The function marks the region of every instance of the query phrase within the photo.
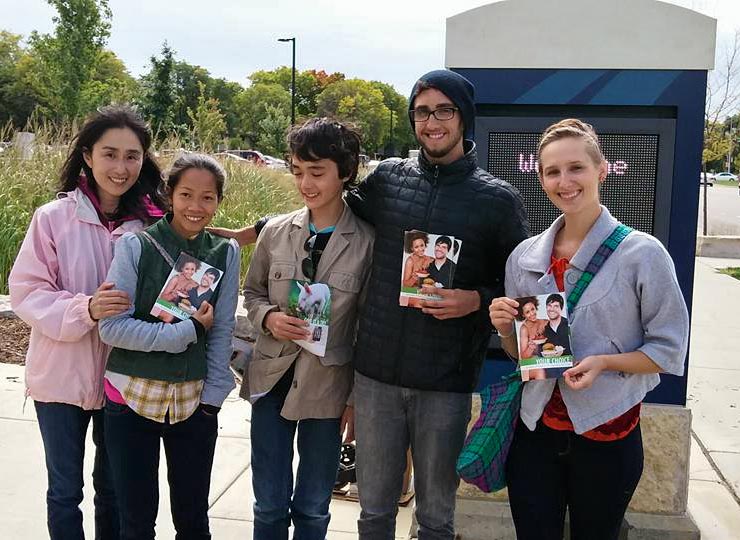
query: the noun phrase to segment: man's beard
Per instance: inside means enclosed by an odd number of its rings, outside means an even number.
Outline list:
[[[419,142],[427,157],[437,159],[442,158],[446,156],[459,144],[463,137],[461,132],[458,137],[452,141],[445,147],[434,150],[429,149],[421,140]]]

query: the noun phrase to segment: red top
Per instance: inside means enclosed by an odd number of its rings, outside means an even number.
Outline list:
[[[621,439],[627,436],[638,424],[640,415],[641,403],[639,403],[625,413],[593,429],[583,433],[583,437],[597,441],[612,441]],[[563,431],[574,431],[574,427],[570,419],[558,385],[556,384],[551,397],[543,412],[542,422],[551,429]],[[548,272],[552,272],[559,290],[564,292],[564,274],[569,262],[566,258],[557,259],[551,255],[551,265]]]

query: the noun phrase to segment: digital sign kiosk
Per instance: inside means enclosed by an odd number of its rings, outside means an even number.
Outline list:
[[[447,19],[446,66],[468,78],[476,86],[476,142],[480,166],[517,187],[525,200],[533,233],[540,233],[560,214],[542,192],[537,176],[536,149],[542,129],[561,118],[576,117],[592,123],[600,137],[609,168],[601,200],[623,223],[656,236],[670,252],[687,305],[691,310],[698,203],[698,190],[707,71],[713,67],[716,21],[687,9],[651,0],[622,0],[618,2],[519,0],[505,0],[468,11]],[[647,397],[649,402],[685,405],[686,377],[665,376],[660,386]],[[481,383],[488,383],[512,366],[493,341]]]

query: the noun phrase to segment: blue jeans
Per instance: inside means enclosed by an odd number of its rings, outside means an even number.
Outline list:
[[[330,519],[329,506],[338,467],[341,442],[339,429],[340,419],[306,419],[298,421],[285,420],[280,413],[292,381],[293,369],[286,373],[269,393],[253,404],[251,419],[251,460],[254,498],[254,540],[284,540],[288,538],[288,530],[291,520],[294,527],[294,540],[324,540]],[[297,446],[300,459],[294,486],[293,471],[293,446],[297,430]]]
[[[419,540],[454,539],[454,516],[456,492],[459,482],[455,467],[457,458],[463,444],[470,415],[471,394],[415,390],[382,383],[364,376],[356,372],[354,389],[355,403],[355,432],[357,440],[357,473],[361,512],[358,522],[359,537],[363,540],[392,540],[395,536],[395,524],[406,461],[407,448],[411,447],[414,469],[414,483],[416,498],[416,517]]]
[[[103,442],[103,410],[85,410],[77,406],[61,403],[36,402],[35,407],[44,447],[48,477],[47,504],[47,522],[51,540],[84,540],[83,519],[79,506],[83,499],[83,467],[86,433],[91,419],[93,426],[93,439],[96,449],[94,461],[93,476],[95,516],[95,540],[119,539],[119,520],[109,465]]]
[[[105,411],[105,440],[108,451],[121,513],[121,540],[153,540],[155,536],[155,525],[159,502],[158,479],[161,440],[164,446],[166,456],[172,518],[176,531],[176,540],[206,540],[211,538],[208,517],[208,498],[218,425],[217,415],[208,413],[200,407],[186,420],[173,424],[156,422],[139,415],[127,406],[107,400]]]

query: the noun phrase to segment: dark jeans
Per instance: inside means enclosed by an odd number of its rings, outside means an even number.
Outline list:
[[[91,419],[93,424],[93,440],[96,447],[93,472],[95,519],[95,538],[99,540],[118,539],[118,515],[109,465],[103,442],[103,410],[84,410],[77,406],[61,403],[34,402],[39,426],[44,446],[48,476],[47,505],[47,522],[51,540],[84,540],[82,511],[78,508],[83,499],[83,467],[86,433]]]
[[[253,404],[251,418],[251,460],[253,489],[255,498],[253,539],[258,540],[284,540],[288,538],[288,531],[291,520],[294,527],[293,540],[321,540],[325,538],[330,519],[329,506],[338,467],[341,439],[339,429],[340,419],[306,419],[298,421],[287,420],[279,415],[292,381],[292,368],[280,380],[270,392]],[[300,458],[294,485],[293,473],[294,439],[297,430],[297,451]]]
[[[572,540],[617,540],[626,509],[642,474],[643,464],[643,448],[639,424],[626,438],[617,441],[603,442],[590,440],[571,432],[551,430],[540,422],[533,433],[519,421],[507,461],[506,470],[509,498],[518,540],[562,540],[565,512],[568,507]]]
[[[403,476],[407,461],[407,450],[410,446],[413,460],[416,501],[415,513],[419,540],[452,540],[454,536],[454,516],[456,491],[460,481],[455,468],[456,461],[463,444],[471,407],[471,394],[417,390],[381,383],[355,372],[355,430],[357,441],[357,471],[361,513],[358,523],[359,538],[363,540],[392,540],[395,536],[395,524]]]
[[[111,464],[121,517],[121,540],[153,540],[159,499],[158,484],[158,472],[161,440],[164,446],[167,463],[171,510],[177,540],[195,540],[210,539],[208,515],[208,498],[218,425],[217,415],[209,414],[199,407],[187,420],[173,424],[156,422],[139,415],[125,405],[113,403],[107,400],[105,411],[105,440]]]

